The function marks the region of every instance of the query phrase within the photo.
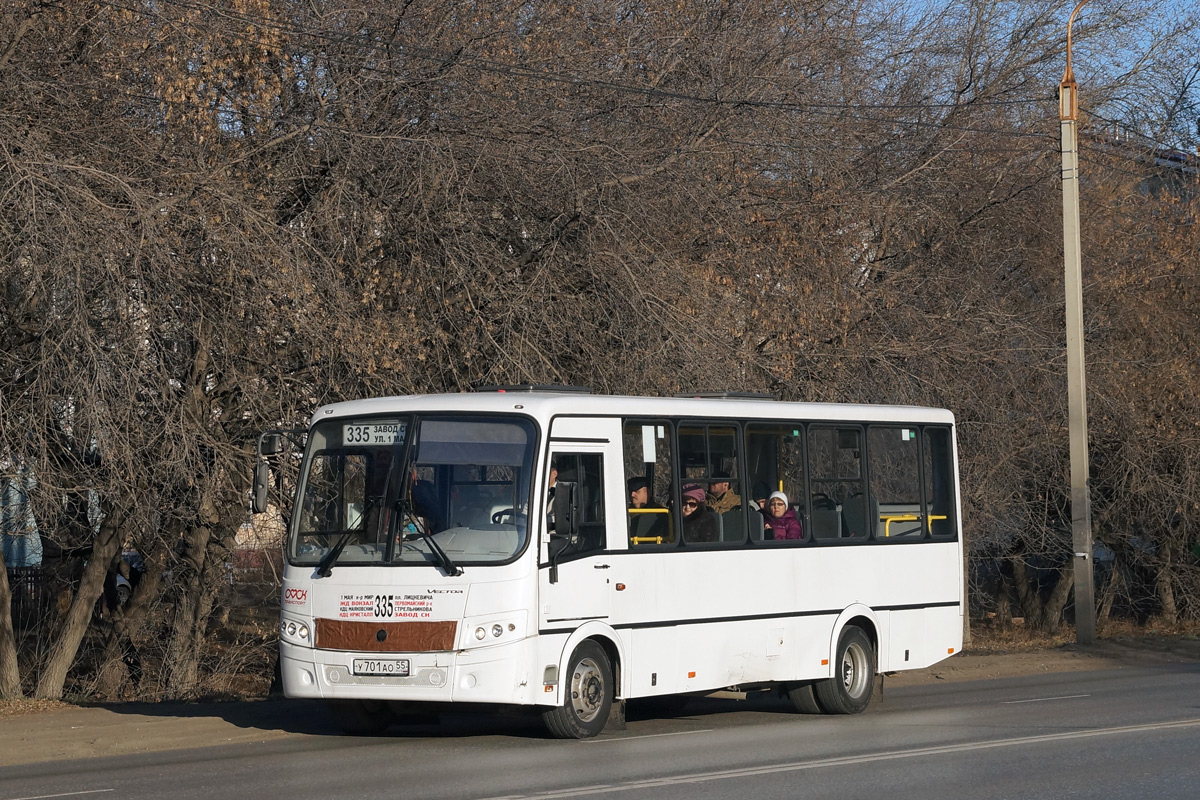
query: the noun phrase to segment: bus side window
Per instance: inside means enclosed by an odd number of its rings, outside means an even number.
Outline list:
[[[953,454],[950,429],[927,426],[924,430],[924,461],[925,497],[927,512],[927,532],[935,538],[954,539],[956,532],[955,509],[956,505]]]
[[[857,427],[833,427],[813,426],[809,429],[808,442],[811,492],[810,504],[814,539],[848,539],[865,540],[875,528],[867,518],[873,505],[866,495],[863,472],[862,431]]]
[[[782,491],[787,495],[790,506],[801,526],[803,540],[811,539],[811,520],[807,516],[804,443],[803,426],[800,422],[774,422],[770,423],[753,423],[747,426],[746,447],[746,464],[751,493],[748,499],[750,509],[750,538],[755,541],[762,541],[765,535],[764,520],[769,511],[767,501],[771,492]]]
[[[669,424],[664,421],[642,421],[628,420],[624,423],[622,440],[627,514],[627,529],[631,547],[647,547],[674,543],[674,523],[667,501],[670,497],[673,462]]]
[[[918,430],[914,427],[872,425],[868,431],[868,449],[870,480],[869,500],[872,504],[876,538],[890,540],[908,540],[925,538],[925,527],[921,496]]]

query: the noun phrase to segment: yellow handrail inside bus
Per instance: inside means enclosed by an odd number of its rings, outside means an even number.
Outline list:
[[[880,518],[885,524],[884,534],[885,538],[890,536],[890,526],[893,522],[908,521],[918,521],[921,516],[913,514],[880,514]]]
[[[668,514],[670,509],[662,508],[627,508],[628,514]],[[662,544],[665,539],[661,536],[644,537],[630,536],[630,543],[633,545],[644,543],[649,543]]]
[[[884,536],[889,538],[890,534],[890,526],[893,522],[910,521],[918,521],[921,515],[911,514],[880,514],[880,520],[885,523]],[[927,515],[927,529],[932,534],[932,522],[936,520],[944,520],[948,518],[946,515]]]

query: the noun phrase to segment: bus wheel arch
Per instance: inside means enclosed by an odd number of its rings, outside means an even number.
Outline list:
[[[623,650],[619,638],[614,630],[605,623],[597,621],[589,621],[577,628],[567,639],[558,657],[559,674],[561,675],[569,666],[569,660],[576,649],[583,641],[592,640],[603,649],[609,660],[613,674],[616,697],[626,697],[627,689],[623,682]],[[556,701],[561,701],[561,697],[557,697]]]
[[[560,670],[560,692],[562,703],[542,713],[543,720],[550,733],[556,738],[569,739],[591,738],[599,734],[608,722],[612,705],[616,700],[615,670],[601,639],[588,638],[578,644],[564,663],[566,669]]]
[[[825,714],[856,714],[865,711],[873,695],[878,661],[876,637],[868,619],[856,618],[841,627],[831,661],[833,676],[813,683],[812,690],[816,704]]]

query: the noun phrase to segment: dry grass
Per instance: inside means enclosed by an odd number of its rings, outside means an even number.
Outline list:
[[[1008,625],[998,625],[990,620],[973,620],[971,624],[971,642],[964,647],[964,652],[978,654],[1001,654],[1027,652],[1055,648],[1073,644],[1077,641],[1074,625],[1063,624],[1056,633],[1051,634],[1027,627],[1018,620]],[[1143,640],[1168,637],[1188,639],[1200,638],[1200,622],[1182,622],[1170,625],[1152,619],[1143,626],[1130,621],[1110,620],[1098,629],[1098,640]]]
[[[0,699],[0,719],[26,715],[73,708],[72,704],[57,700],[31,699]]]

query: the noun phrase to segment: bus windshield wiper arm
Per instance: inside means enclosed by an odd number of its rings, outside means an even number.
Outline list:
[[[440,565],[449,576],[456,576],[464,574],[463,569],[457,565],[435,540],[433,536],[424,525],[420,525],[415,532],[409,533],[406,538],[411,539],[417,537],[424,539]]]
[[[330,551],[326,553],[316,567],[318,577],[329,577],[333,568],[352,535],[360,531],[353,529],[348,529],[343,533]],[[365,500],[362,512],[363,519],[380,502],[376,496],[368,496]]]
[[[332,569],[350,539],[358,531],[352,530],[347,530],[341,536],[335,544],[326,554],[317,565],[316,572],[319,577],[330,577]]]

